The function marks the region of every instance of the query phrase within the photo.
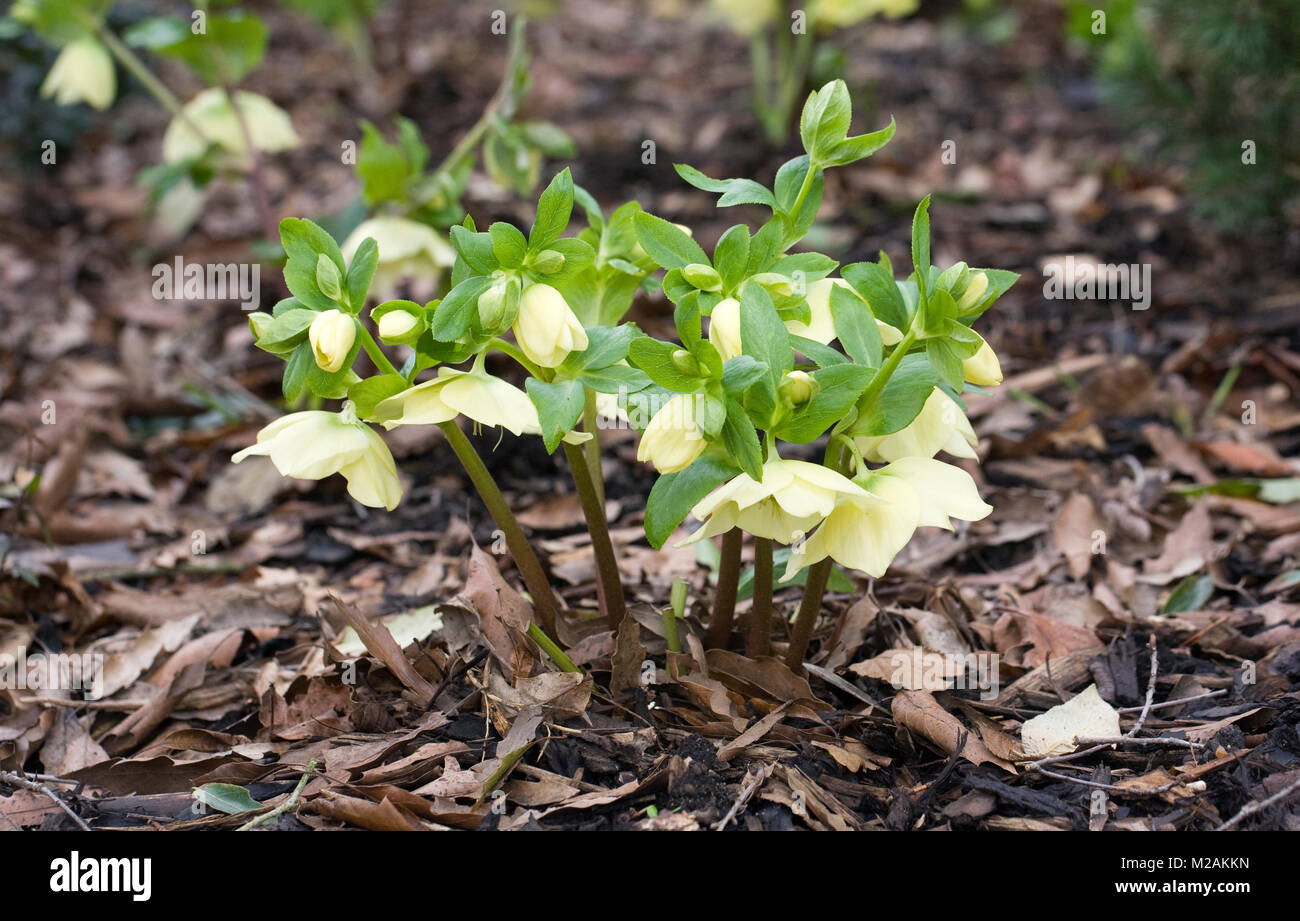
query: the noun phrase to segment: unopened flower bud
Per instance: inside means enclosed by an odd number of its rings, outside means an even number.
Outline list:
[[[790,297],[794,295],[795,289],[792,279],[785,275],[773,272],[767,272],[754,275],[749,280],[760,285],[773,297]]]
[[[816,380],[806,372],[796,370],[788,373],[784,376],[779,388],[779,392],[784,404],[791,408],[805,404],[815,397],[820,391],[820,387]]]
[[[382,315],[377,322],[377,328],[379,337],[387,342],[396,342],[401,340],[414,330],[419,322],[417,318],[405,310],[395,309]]]
[[[714,292],[721,290],[721,278],[718,272],[712,267],[708,265],[696,263],[685,266],[681,271],[686,281],[699,290]]]
[[[485,331],[493,333],[503,331],[514,323],[519,312],[521,283],[516,276],[503,276],[479,296],[477,307],[481,324]]]
[[[329,310],[320,313],[312,323],[309,329],[308,337],[316,363],[324,371],[333,373],[341,369],[348,358],[355,340],[356,332],[354,319],[338,310]]]
[[[536,282],[523,291],[519,304],[518,314],[513,324],[516,341],[529,359],[539,365],[550,368],[559,366],[572,351],[585,351],[589,343],[586,331],[559,291],[550,285]]]
[[[637,454],[638,461],[648,461],[662,474],[674,473],[686,468],[704,452],[707,442],[696,418],[696,394],[677,394],[668,400],[655,414],[642,435]]]
[[[548,249],[536,255],[531,262],[531,266],[538,272],[545,275],[555,274],[561,270],[566,262],[563,254],[557,251]]]
[[[718,351],[724,362],[741,354],[742,350],[740,323],[740,303],[733,298],[725,298],[716,305],[710,315],[710,324],[708,336],[710,342]]]
[[[973,310],[976,305],[986,294],[988,287],[988,278],[985,272],[979,272],[974,274],[957,304],[959,314],[963,314]]]
[[[676,349],[671,356],[671,360],[674,367],[680,372],[686,375],[695,376],[699,376],[701,370],[698,360],[688,351],[684,349]]]

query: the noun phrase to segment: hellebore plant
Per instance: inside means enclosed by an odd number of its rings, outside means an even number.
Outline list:
[[[915,210],[910,277],[897,281],[887,257],[842,267],[823,253],[791,251],[808,231],[820,207],[825,169],[863,160],[890,140],[895,126],[851,137],[849,91],[837,80],[809,96],[800,124],[805,153],[782,166],[771,189],[749,179],[714,180],[686,165],[676,169],[693,186],[720,195],[719,205],[760,204],[772,214],[755,232],[741,223],[724,232],[710,256],[686,230],[628,203],[608,215],[562,170],[543,191],[529,232],[501,221],[480,232],[468,216],[449,233],[454,260],[447,295],[424,304],[388,299],[365,311],[381,250],[372,237],[359,241],[348,261],[332,237],[310,221],[291,219],[280,224],[290,297],[250,320],[259,347],[286,360],[282,392],[291,404],[304,392],[344,402],[341,413],[294,413],[262,429],[255,445],[235,455],[266,454],[283,475],[316,479],[340,472],[358,503],[391,509],[401,495],[391,456],[370,425],[439,425],[501,531],[536,608],[538,625],[554,640],[559,607],[538,559],[458,420],[540,436],[549,452],[563,447],[592,537],[600,610],[615,629],[627,612],[604,507],[597,413],[612,412],[643,429],[637,456],[660,473],[646,502],[645,531],[652,545],[660,548],[690,514],[703,523],[682,545],[720,537],[722,550],[708,643],[725,646],[731,636],[745,533],[754,539],[753,613],[746,647],[751,656],[769,653],[774,587],[801,580],[805,586],[786,658],[800,669],[834,562],[879,577],[918,527],[952,528],[951,520],[978,520],[990,512],[966,471],[933,458],[939,452],[973,458],[975,438],[959,397],[968,382],[991,386],[1002,379],[996,356],[970,325],[1016,280],[1013,273],[956,264],[941,271],[930,264],[928,198]],[[653,339],[622,319],[638,290],[653,290],[658,269],[664,294],[673,304],[677,343]],[[525,375],[522,389],[486,370],[490,351],[511,357]],[[788,445],[809,445],[827,438],[821,462],[797,459]],[[576,201],[586,213],[587,226],[576,236],[565,237]],[[363,379],[353,368],[364,349],[376,371]],[[405,350],[399,369],[383,347]]]

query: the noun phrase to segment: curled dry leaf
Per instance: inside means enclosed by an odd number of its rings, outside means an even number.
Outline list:
[[[892,712],[895,722],[927,740],[949,755],[957,752],[958,739],[963,732],[967,736],[960,753],[962,757],[975,764],[992,763],[1013,774],[1017,771],[1011,763],[994,755],[981,740],[976,733],[969,730],[955,717],[948,713],[928,691],[910,691],[904,690],[895,695],[892,701]]]

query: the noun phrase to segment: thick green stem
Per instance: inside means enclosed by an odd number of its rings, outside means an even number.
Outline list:
[[[530,623],[527,630],[528,634],[546,654],[562,671],[574,673],[581,673],[581,669],[577,667],[567,655],[534,623]]]
[[[540,626],[548,636],[558,640],[556,629],[559,606],[541,563],[507,504],[498,486],[469,440],[453,420],[440,424],[449,444],[458,457],[497,526],[503,533],[517,568],[531,596]]]
[[[745,653],[751,658],[768,655],[770,651],[771,631],[773,616],[773,551],[771,538],[755,538],[754,587],[752,617]]]
[[[597,493],[603,508],[605,500],[605,487],[602,470],[598,419],[597,418],[596,392],[586,387],[583,417],[583,430],[593,436],[583,446]]]
[[[742,530],[733,528],[722,535],[717,586],[706,644],[707,648],[726,648],[732,631],[740,570],[740,555],[743,537]]]
[[[388,374],[399,374],[396,368],[383,352],[363,322],[358,318],[354,318],[356,326],[363,348],[379,370]]]
[[[809,568],[804,591],[793,628],[790,646],[785,660],[788,667],[797,673],[801,671],[818,615],[821,611],[832,565],[831,557],[824,557]],[[916,339],[914,326],[909,328],[864,392],[857,405],[858,417],[861,418],[872,409],[884,387]],[[834,435],[826,450],[824,465],[831,466],[832,455],[837,458],[834,468],[841,473],[846,473],[846,459],[843,445],[836,451],[837,443]]]
[[[585,454],[580,446],[565,443],[564,448],[579,495],[591,538],[597,567],[598,600],[601,610],[611,627],[617,631],[626,613],[626,609],[621,580],[605,514],[604,504],[599,497]]]

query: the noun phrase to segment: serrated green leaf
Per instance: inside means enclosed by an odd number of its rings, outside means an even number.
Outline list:
[[[644,526],[648,541],[658,550],[684,520],[696,503],[715,488],[738,474],[740,470],[725,459],[715,454],[705,454],[682,471],[659,477],[652,488],[646,504]]]

